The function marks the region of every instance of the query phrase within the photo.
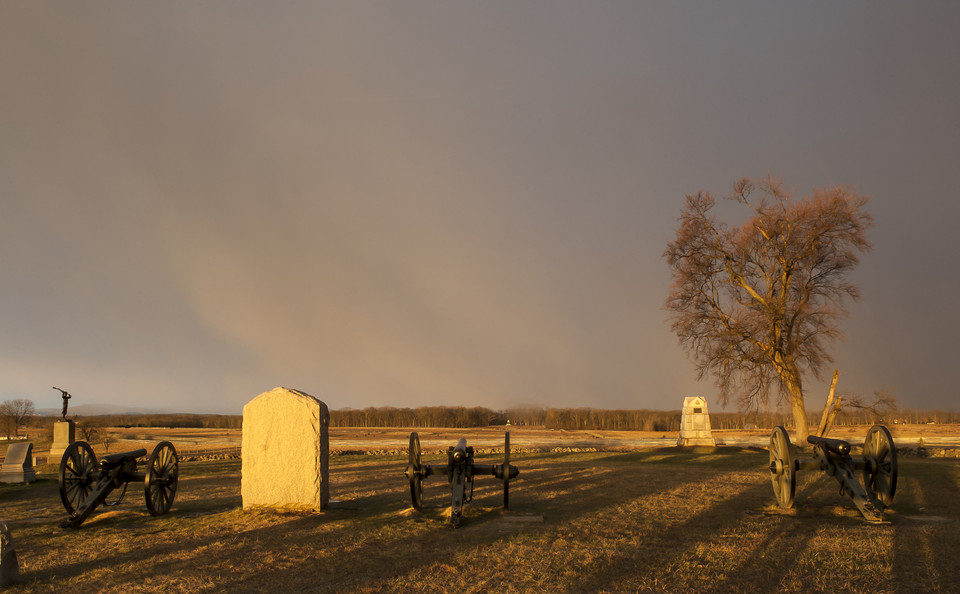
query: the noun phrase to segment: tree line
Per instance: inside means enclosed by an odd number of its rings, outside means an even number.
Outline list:
[[[330,411],[330,427],[380,428],[401,427],[424,428],[429,427],[466,428],[496,426],[534,426],[563,430],[659,431],[669,432],[680,430],[681,410],[622,409],[529,407],[497,410],[481,407],[424,406],[411,408],[387,407],[347,408]],[[103,427],[157,427],[241,429],[242,415],[186,414],[123,415],[71,416],[81,432]],[[935,410],[884,408],[862,405],[843,407],[835,420],[834,425],[850,425],[912,423],[960,424],[960,412]],[[755,411],[710,412],[711,427],[718,430],[753,429],[771,429],[778,425],[792,427],[793,415],[791,411]],[[8,401],[0,404],[0,434],[15,438],[26,426],[48,430],[59,417],[35,415],[27,404]],[[813,426],[819,421],[820,412],[807,411],[808,421]]]
[[[464,407],[431,406],[411,408],[383,407],[370,407],[362,409],[343,409],[331,411],[331,427],[438,427],[461,428],[510,425],[527,426],[541,426],[553,429],[641,430],[666,431],[679,429],[679,411],[615,410],[588,408],[519,408],[496,410],[483,407]]]

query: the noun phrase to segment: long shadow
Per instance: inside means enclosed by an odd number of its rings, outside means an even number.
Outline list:
[[[898,592],[955,592],[960,591],[960,570],[957,563],[957,555],[960,551],[960,499],[957,495],[957,488],[960,481],[960,464],[954,461],[902,461],[894,509],[904,507],[915,513],[896,517],[894,521],[893,576]]]
[[[340,566],[336,572],[317,567],[316,563],[307,561],[284,572],[285,576],[296,575],[298,581],[286,583],[291,588],[309,588],[321,591],[336,591],[346,589],[389,589],[395,579],[405,577],[413,579],[423,571],[424,563],[431,565],[443,559],[453,563],[463,555],[472,558],[471,552],[482,550],[496,550],[513,535],[491,530],[491,524],[502,516],[497,512],[483,512],[475,516],[467,512],[462,529],[452,530],[436,520],[407,519],[403,521],[410,531],[408,536],[377,539],[364,545],[361,554],[352,556],[349,566]],[[643,484],[638,484],[637,492],[613,492],[598,496],[595,489],[601,485],[594,485],[594,492],[584,490],[563,498],[563,502],[553,504],[554,513],[564,518],[565,523],[575,522],[577,518],[590,515],[600,509],[622,505],[645,491]],[[515,491],[511,488],[512,513],[525,513],[543,511],[543,507],[536,503],[535,492],[543,486],[530,482]],[[407,560],[410,568],[403,576],[385,577],[380,574],[383,567],[395,565],[398,558]],[[239,578],[232,586],[243,588],[245,578]],[[684,484],[685,478],[678,477],[671,485]],[[535,529],[539,531],[550,530],[548,523]],[[604,472],[600,477],[613,477],[613,472]],[[514,505],[514,496],[525,503]]]
[[[768,489],[765,484],[754,484],[733,496],[706,507],[683,522],[675,524],[657,532],[637,545],[622,547],[602,563],[598,563],[591,573],[582,575],[579,584],[572,587],[576,590],[607,590],[620,591],[624,586],[617,576],[623,566],[632,567],[639,576],[651,569],[666,565],[686,555],[699,542],[687,538],[687,534],[701,534],[706,527],[713,533],[734,526],[745,519],[746,510],[756,506],[757,502]]]
[[[112,554],[108,557],[71,561],[24,576],[37,585],[54,580],[60,581],[77,578],[90,571],[120,567],[146,558],[151,559],[150,575],[174,575],[182,569],[181,562],[164,562],[183,550],[198,550],[217,542],[227,540],[231,542],[230,548],[237,550],[258,542],[263,535],[284,533],[284,545],[296,544],[306,546],[315,544],[317,528],[324,528],[324,533],[318,537],[322,540],[336,540],[339,534],[351,531],[349,525],[341,520],[367,519],[376,518],[378,514],[369,510],[359,514],[334,509],[322,514],[307,515],[293,514],[291,519],[284,519],[284,515],[278,515],[280,521],[259,529],[233,534],[220,530],[204,536],[178,539],[174,542],[167,541],[160,536],[128,552]],[[239,495],[230,495],[223,498],[204,499],[175,507],[169,515],[159,518],[125,516],[119,519],[115,516],[100,523],[94,515],[79,531],[56,533],[52,537],[58,540],[68,539],[82,541],[85,537],[94,542],[100,533],[128,530],[132,538],[163,530],[163,523],[183,515],[188,515],[200,509],[208,511],[227,512],[235,510],[239,501]],[[378,515],[388,522],[390,514],[403,507],[398,503],[393,503]],[[340,522],[342,526],[326,529],[329,524]],[[190,480],[202,482],[210,479],[203,477]],[[379,499],[382,504],[383,496],[362,499]],[[277,576],[280,584],[285,580],[284,576]],[[405,546],[415,546],[415,543],[405,542]],[[29,553],[29,546],[24,552]]]
[[[807,548],[816,532],[803,522],[781,522],[781,525],[767,532],[766,536],[740,563],[736,569],[727,572],[705,590],[714,592],[749,591],[758,583],[768,583],[764,570],[758,570],[757,567],[766,567],[770,565],[769,557],[773,556],[781,561],[774,564],[779,567],[788,567]]]
[[[418,576],[424,567],[444,558],[456,567],[470,566],[462,559],[470,553],[504,545],[518,533],[512,530],[501,531],[499,512],[481,509],[468,511],[463,529],[450,530],[436,514],[403,516],[398,513],[409,507],[403,476],[398,477],[405,499],[387,500],[384,495],[358,500],[356,508],[309,515],[281,514],[269,519],[269,525],[233,532],[215,522],[208,523],[209,533],[185,538],[163,535],[163,517],[98,523],[57,537],[83,539],[83,532],[128,530],[139,546],[132,551],[104,555],[92,561],[75,560],[32,574],[39,587],[78,578],[91,569],[120,570],[135,567],[125,581],[136,586],[139,580],[181,575],[184,570],[183,552],[215,547],[218,554],[198,553],[189,562],[208,575],[221,574],[216,590],[260,589],[271,583],[291,590],[306,589],[325,591],[389,588],[394,578],[382,575],[383,567],[395,567],[398,559],[410,568],[403,576]],[[578,460],[555,466],[534,457],[524,460],[518,457],[517,465],[526,464],[528,478],[511,484],[511,514],[542,513],[546,521],[522,528],[536,534],[555,531],[617,509],[637,499],[656,495],[661,488],[703,490],[724,471],[663,463],[655,465],[598,463],[594,460]],[[733,498],[717,503],[721,512],[733,515],[739,505],[755,505],[769,486],[768,480]],[[232,564],[254,563],[260,554],[276,557],[275,565],[256,564],[257,570],[237,573],[219,570]],[[686,527],[695,528],[693,518],[652,539],[664,547]],[[474,503],[497,503],[497,488],[491,487]],[[235,512],[235,505],[214,506],[198,501],[195,506],[222,512]],[[384,462],[369,469],[379,475],[393,471],[394,461]],[[580,585],[592,591],[605,577],[600,572]],[[543,502],[539,495],[547,489],[562,490],[562,494]],[[711,507],[698,514],[701,522],[709,519]],[[283,551],[264,550],[278,542],[283,542]],[[192,506],[174,511],[189,514]]]
[[[592,490],[586,490],[564,497],[562,503],[556,502],[552,513],[548,511],[544,513],[563,518],[561,526],[547,521],[538,532],[550,532],[576,524],[580,519],[594,516],[603,510],[616,510],[638,497],[657,494],[642,482],[638,482],[636,490],[602,491],[605,481],[598,484],[594,481]],[[484,527],[477,521],[457,533],[448,531],[430,534],[436,538],[431,545],[417,544],[422,548],[428,545],[433,557],[428,559],[430,564],[440,563],[443,568],[443,559],[452,559],[451,553],[463,552],[462,541],[467,539],[456,538],[461,534],[473,533],[467,544],[470,554],[466,555],[472,559],[477,551],[502,549],[511,536],[482,531]],[[698,476],[673,474],[670,487],[676,489],[697,481]],[[371,566],[360,568],[363,576],[369,570],[373,570],[387,560],[395,557],[395,553],[386,550],[384,556],[375,558]],[[405,575],[406,583],[415,582],[424,572],[424,568],[413,566]],[[389,588],[388,580],[381,579],[373,582],[365,581],[364,588]],[[615,477],[615,471],[606,470],[597,476],[605,479]],[[651,470],[642,468],[632,470],[638,477]],[[540,483],[532,485],[532,489],[541,489]],[[597,491],[604,494],[598,497]],[[544,506],[535,506],[542,510]]]

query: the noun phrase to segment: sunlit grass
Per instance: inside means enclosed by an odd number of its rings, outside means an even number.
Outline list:
[[[502,483],[492,477],[476,476],[473,502],[466,506],[463,528],[455,530],[445,524],[450,488],[443,474],[425,481],[425,511],[410,511],[405,456],[335,456],[331,461],[331,507],[320,514],[241,510],[239,461],[183,463],[181,485],[171,514],[151,518],[145,508],[142,486],[131,485],[123,505],[97,512],[78,530],[60,530],[56,524],[64,515],[55,480],[44,480],[30,486],[0,486],[1,517],[11,526],[20,559],[23,591],[294,591],[632,591],[958,591],[960,575],[955,558],[960,549],[959,461],[901,459],[901,482],[888,525],[865,523],[847,498],[837,493],[836,482],[815,471],[801,473],[794,510],[775,508],[764,451],[730,448],[688,450],[668,448],[630,452],[516,454],[511,460],[522,472],[511,485],[511,510],[502,511]],[[446,456],[430,454],[424,462],[441,465]],[[484,454],[477,463],[497,463],[501,457]]]

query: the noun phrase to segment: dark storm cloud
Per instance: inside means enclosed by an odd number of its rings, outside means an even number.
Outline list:
[[[846,341],[835,348],[844,390],[865,393],[888,387],[907,405],[951,407],[957,379],[949,347],[960,326],[951,300],[959,285],[951,236],[958,209],[950,176],[959,156],[957,9],[947,4],[639,5],[632,3],[222,3],[142,5],[53,3],[3,4],[0,21],[0,255],[3,267],[0,395],[56,399],[46,386],[62,383],[87,400],[164,404],[171,409],[237,411],[248,398],[277,385],[295,386],[324,398],[332,407],[450,403],[500,406],[528,402],[566,406],[674,408],[689,393],[715,394],[710,384],[694,382],[693,369],[667,328],[661,306],[670,281],[661,255],[686,193],[705,188],[723,194],[737,176],[778,172],[803,195],[813,186],[844,182],[873,197],[875,249],[857,273],[866,300],[853,306]],[[814,401],[826,387],[809,381]]]

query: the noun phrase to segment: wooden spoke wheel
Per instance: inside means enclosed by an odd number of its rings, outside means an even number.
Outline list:
[[[774,430],[771,436],[769,452],[771,480],[778,505],[783,508],[789,508],[793,506],[796,487],[796,475],[790,440],[784,427],[778,426]]]
[[[510,470],[510,434],[508,430],[505,434],[503,482],[504,491],[503,504],[503,509],[509,509],[509,492]]]
[[[148,459],[146,472],[144,480],[144,489],[146,504],[151,515],[167,514],[175,498],[178,482],[179,459],[173,444],[167,441],[158,443]]]
[[[410,436],[408,459],[408,466],[405,473],[409,480],[411,497],[413,507],[418,510],[422,509],[423,488],[422,484],[423,480],[422,470],[421,449],[418,433],[412,432]]]
[[[61,459],[59,470],[59,491],[62,502],[67,512],[73,515],[92,490],[92,486],[99,477],[99,471],[95,454],[90,445],[83,441],[75,441],[68,446]]]
[[[874,497],[886,506],[891,505],[895,494],[897,482],[897,457],[895,445],[891,435],[887,428],[881,425],[874,425],[868,432],[863,447],[864,467],[863,474],[864,486]]]

